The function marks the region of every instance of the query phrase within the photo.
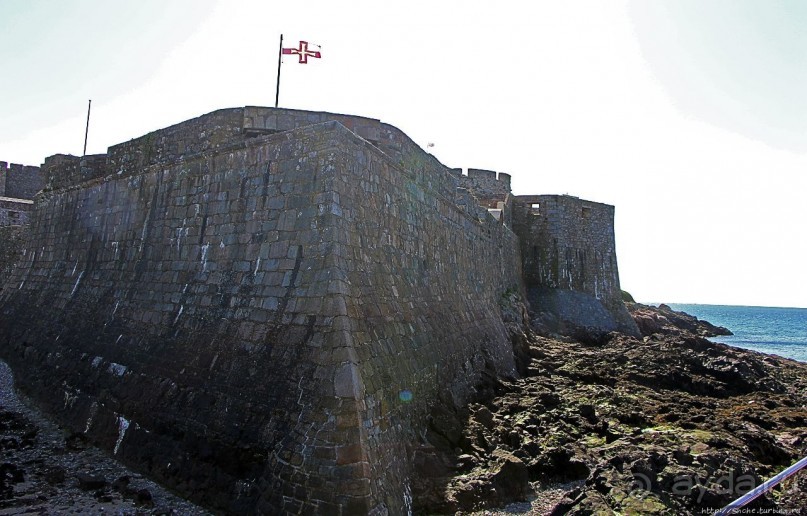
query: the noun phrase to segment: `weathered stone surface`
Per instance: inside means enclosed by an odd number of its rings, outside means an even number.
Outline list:
[[[567,216],[542,233],[514,233],[516,201],[511,197],[509,175],[471,168],[467,177],[445,167],[396,128],[372,119],[338,114],[250,107],[220,110],[112,147],[105,156],[54,155],[44,161],[45,188],[36,201],[20,265],[13,270],[0,297],[0,352],[18,373],[21,386],[75,431],[194,500],[228,512],[336,512],[403,513],[410,509],[414,463],[436,471],[451,464],[433,461],[423,440],[461,444],[463,434],[450,414],[481,389],[491,389],[529,363],[522,268],[524,252],[556,235],[569,248],[584,250],[587,224]],[[613,214],[596,218],[592,257],[603,267],[582,275],[576,268],[591,266],[588,258],[568,261],[560,275],[575,278],[571,285],[548,282],[546,286],[589,292],[594,277],[594,297],[620,322],[610,296],[619,281],[607,231]],[[499,491],[521,482],[519,462],[503,459]],[[431,420],[436,405],[450,411]]]
[[[494,477],[502,469],[501,452],[517,458],[525,465],[536,505],[544,498],[548,486],[561,486],[567,493],[565,499],[555,496],[551,506],[529,514],[711,514],[807,455],[807,364],[710,342],[688,330],[690,321],[682,317],[682,326],[666,325],[663,331],[643,339],[613,333],[601,345],[531,336],[529,374],[513,383],[501,383],[494,396],[481,396],[457,417],[463,421],[464,432],[458,446],[439,447],[436,454],[454,462],[457,468],[442,475],[424,470],[413,494],[423,513],[450,514],[479,510],[521,499],[520,492],[504,496]],[[801,513],[807,505],[807,476],[798,473],[783,487],[763,496],[744,509],[752,513]],[[642,311],[663,314],[666,310],[644,307]]]
[[[102,489],[108,485],[108,481],[104,478],[100,476],[87,473],[80,473],[77,477],[79,488],[86,491]]]
[[[516,197],[513,212],[513,227],[520,240],[525,280],[528,287],[542,290],[537,296],[546,298],[539,308],[590,333],[605,333],[614,330],[639,337],[639,330],[622,302],[615,248],[614,225],[614,207],[565,195],[530,195]],[[607,314],[598,309],[588,310],[599,303]],[[594,303],[585,300],[589,297]]]
[[[454,405],[463,403],[483,369],[504,377],[515,373],[510,340],[499,313],[498,299],[507,288],[518,292],[521,279],[515,235],[494,221],[471,219],[441,192],[454,191],[455,179],[396,129],[384,126],[398,144],[396,160],[336,122],[233,141],[224,139],[178,161],[173,141],[183,139],[181,128],[112,150],[110,175],[100,178],[70,176],[42,195],[37,205],[24,266],[13,274],[14,291],[4,292],[1,320],[2,352],[18,373],[22,386],[74,429],[82,431],[111,452],[194,499],[232,512],[316,510],[331,506],[364,511],[404,512],[411,467],[407,446],[425,428],[429,407],[440,399]]]
[[[43,186],[42,175],[39,167],[33,166],[28,166],[0,161],[0,197],[5,197],[19,199],[32,199]]]

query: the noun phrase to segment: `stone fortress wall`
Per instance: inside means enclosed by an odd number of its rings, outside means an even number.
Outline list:
[[[497,220],[508,226],[512,226],[512,219],[513,199],[511,193],[511,175],[506,173],[477,169],[468,169],[467,174],[463,175],[461,169],[451,169],[459,180],[459,189],[469,192],[472,200],[480,209],[489,211]]]
[[[33,200],[2,197],[0,197],[0,227],[22,225],[26,225],[29,220],[29,214],[33,207]]]
[[[408,510],[413,450],[426,430],[429,408],[438,403],[462,406],[482,374],[516,375],[513,352],[499,306],[505,294],[553,277],[531,268],[545,266],[525,255],[537,241],[543,246],[556,236],[564,247],[587,249],[609,278],[595,277],[597,298],[607,305],[618,288],[612,239],[585,241],[586,231],[561,227],[585,225],[580,208],[546,224],[525,217],[525,200],[511,196],[509,174],[470,169],[467,175],[443,165],[396,128],[371,118],[257,107],[220,110],[109,148],[106,156],[50,156],[43,165],[44,191],[38,196],[24,252],[0,296],[0,353],[13,367],[22,387],[73,428],[84,432],[125,461],[192,498],[227,511],[401,513]],[[559,289],[591,289],[588,272],[581,281],[572,268],[589,265],[588,254],[557,271]]]
[[[638,330],[622,303],[614,236],[614,207],[565,195],[528,195],[516,197],[513,228],[520,239],[525,284],[530,290],[530,301],[534,309],[551,312],[577,325],[607,331],[618,330],[638,336]]]
[[[39,167],[27,166],[0,161],[0,292],[2,292],[4,280],[7,279],[19,259],[19,254],[22,248],[25,234],[23,229],[29,222],[29,216],[33,209],[33,197],[41,188],[41,177]]]
[[[520,289],[521,273],[516,236],[487,214],[481,219],[453,203],[457,178],[395,128],[370,119],[342,118],[355,127],[377,128],[375,142],[361,138],[338,121],[311,124],[308,114],[282,110],[284,127],[253,132],[239,131],[237,110],[225,110],[111,148],[106,160],[58,156],[46,160],[47,186],[37,201],[26,254],[1,297],[2,353],[18,374],[22,386],[72,426],[179,491],[229,511],[290,511],[405,512],[411,472],[411,445],[424,430],[429,407],[438,402],[463,404],[483,370],[502,376],[515,375],[512,349],[497,306],[504,291]],[[213,125],[212,140],[200,144],[200,129]]]
[[[14,268],[20,259],[20,253],[24,245],[25,230],[25,226],[19,225],[6,225],[0,224],[0,295],[6,286],[5,280],[9,277]],[[0,199],[0,208],[2,207],[2,199]],[[2,208],[0,212],[2,215]]]
[[[42,187],[42,181],[39,167],[28,166],[0,161],[0,227],[27,224],[29,213],[32,209],[33,204],[31,200]]]
[[[27,199],[32,199],[35,195],[42,187],[42,181],[39,167],[33,166],[28,166],[0,161],[0,197]]]

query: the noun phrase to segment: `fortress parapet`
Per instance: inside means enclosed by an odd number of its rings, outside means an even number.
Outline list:
[[[9,198],[28,199],[32,199],[42,187],[42,179],[40,173],[40,168],[35,166],[28,166],[19,164],[0,161],[0,196]]]
[[[399,166],[414,173],[419,183],[447,198],[453,198],[459,178],[431,155],[425,152],[399,129],[375,119],[358,116],[263,107],[244,107],[218,110],[110,147],[106,155],[88,156],[85,166],[77,162],[79,157],[59,154],[46,159],[46,182],[51,189],[63,188],[106,175],[125,177],[141,173],[146,168],[157,165],[164,165],[183,161],[203,153],[215,153],[231,152],[244,148],[247,143],[258,138],[331,121],[337,122],[387,155]]]
[[[42,167],[46,189],[51,190],[64,188],[80,184],[86,181],[101,178],[107,175],[107,154],[89,155],[81,157],[70,155],[58,154],[46,158]]]
[[[503,173],[489,170],[469,168],[466,175],[461,175],[461,169],[454,169],[454,173],[459,181],[459,186],[466,190],[475,198],[478,205],[487,210],[495,219],[508,226],[512,224],[512,213],[511,178],[510,174]]]
[[[0,160],[0,227],[9,226],[26,225],[34,204],[31,200],[42,187],[42,179],[39,167],[4,162]],[[12,243],[0,240],[0,246],[8,246]],[[15,243],[20,239],[14,239]]]

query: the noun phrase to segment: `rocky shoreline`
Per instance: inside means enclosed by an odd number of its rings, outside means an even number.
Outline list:
[[[424,443],[414,451],[417,479],[413,485],[415,514],[700,514],[715,511],[807,454],[807,364],[714,343],[704,338],[729,331],[680,312],[630,303],[628,307],[644,336],[638,339],[621,334],[586,334],[577,327],[574,339],[550,332],[545,325],[526,323],[527,313],[510,314],[510,328],[520,358],[522,378],[508,382],[491,376],[479,389],[475,400],[463,411],[435,407]],[[85,441],[81,434],[70,435],[21,401],[14,393],[10,369],[0,362],[0,515],[20,513],[209,514],[126,468]],[[748,508],[766,514],[802,514],[807,504],[807,472],[803,472]],[[539,314],[532,314],[533,322],[547,319]]]
[[[491,381],[465,413],[443,409],[433,414],[428,442],[419,452],[418,510],[423,513],[466,514],[518,500],[530,502],[508,506],[507,514],[700,514],[715,511],[807,455],[807,364],[710,342],[704,337],[728,331],[663,306],[657,308],[634,304],[628,306],[643,332],[642,340],[619,334],[591,335],[580,343],[561,336],[534,333],[520,336],[527,358],[524,377],[514,382]],[[807,472],[803,472],[746,508],[748,513],[801,514],[807,506]]]

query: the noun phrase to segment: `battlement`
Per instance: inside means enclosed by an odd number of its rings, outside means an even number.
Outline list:
[[[577,219],[586,220],[591,219],[597,221],[603,221],[609,225],[613,225],[614,206],[582,199],[569,195],[521,195],[515,197],[517,208],[526,214],[548,218],[559,223],[573,223]]]
[[[0,160],[0,196],[22,199],[32,199],[42,187],[42,181],[39,167],[5,162]]]
[[[511,178],[510,174],[503,173],[489,170],[468,168],[467,175],[458,175],[459,182],[461,186],[469,190],[486,208],[495,208],[497,202],[504,201],[511,191]]]
[[[108,171],[107,165],[108,159],[107,154],[89,155],[81,157],[70,155],[58,154],[46,158],[42,168],[42,173],[44,177],[45,187],[49,190],[64,188],[107,175]]]
[[[473,169],[469,168],[467,173],[468,177],[479,182],[486,181],[499,181],[501,185],[509,189],[511,182],[511,175],[506,173],[480,169]]]

